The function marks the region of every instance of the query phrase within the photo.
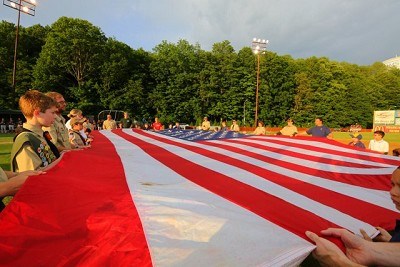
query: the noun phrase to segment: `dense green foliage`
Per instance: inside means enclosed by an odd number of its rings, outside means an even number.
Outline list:
[[[11,88],[15,34],[15,25],[4,21],[0,23],[0,107],[16,108],[18,96],[32,87],[43,91],[57,91],[63,94],[69,103],[69,108],[80,108],[87,114],[95,114],[104,109],[118,109],[128,111],[139,120],[148,120],[157,115],[165,124],[176,120],[187,123],[199,123],[205,114],[216,124],[222,119],[236,119],[250,125],[254,125],[257,58],[247,46],[236,52],[229,41],[215,43],[211,51],[202,50],[199,45],[182,40],[175,44],[165,41],[155,47],[152,52],[132,48],[112,38],[107,38],[101,30],[85,20],[62,17],[52,25],[44,27],[37,25],[20,29],[16,89]],[[316,116],[322,116],[329,127],[344,127],[357,123],[370,128],[374,110],[394,109],[400,102],[400,70],[388,68],[381,63],[365,66],[332,61],[327,58],[294,59],[289,56],[280,56],[270,51],[260,55],[259,119],[271,126],[282,125],[287,117],[293,117],[299,126],[310,126]]]

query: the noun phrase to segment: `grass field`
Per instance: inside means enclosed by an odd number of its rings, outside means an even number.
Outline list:
[[[10,153],[12,145],[13,138],[14,134],[0,134],[0,167],[5,170],[10,170]]]

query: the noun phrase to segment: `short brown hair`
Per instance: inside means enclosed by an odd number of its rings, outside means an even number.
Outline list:
[[[32,118],[35,110],[38,109],[43,113],[48,109],[52,107],[57,107],[57,102],[52,98],[36,90],[30,90],[20,97],[19,102],[19,106],[21,111],[26,118]]]
[[[382,139],[385,135],[385,132],[381,131],[382,130],[378,130],[374,132],[374,134],[378,134],[378,135],[382,136]]]
[[[44,95],[46,95],[54,99],[63,97],[63,95],[57,92],[48,92]]]

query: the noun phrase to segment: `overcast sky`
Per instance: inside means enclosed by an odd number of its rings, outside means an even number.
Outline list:
[[[141,47],[150,51],[163,40],[175,43],[180,39],[187,39],[191,44],[199,43],[202,49],[209,51],[214,43],[229,40],[236,51],[251,44],[253,37],[269,40],[268,49],[280,55],[288,54],[295,58],[320,57],[324,56],[334,60],[366,65],[400,55],[400,38],[399,34],[400,16],[400,0],[224,0],[96,0],[37,0],[36,17],[21,15],[21,25],[27,27],[35,24],[50,25],[62,16],[85,19],[101,29],[107,37],[114,37],[136,49]],[[0,19],[15,23],[17,19],[17,11],[3,5],[0,8]]]

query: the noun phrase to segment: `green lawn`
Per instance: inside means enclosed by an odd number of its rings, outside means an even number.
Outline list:
[[[0,167],[5,170],[10,170],[10,153],[12,145],[14,134],[0,134]]]

